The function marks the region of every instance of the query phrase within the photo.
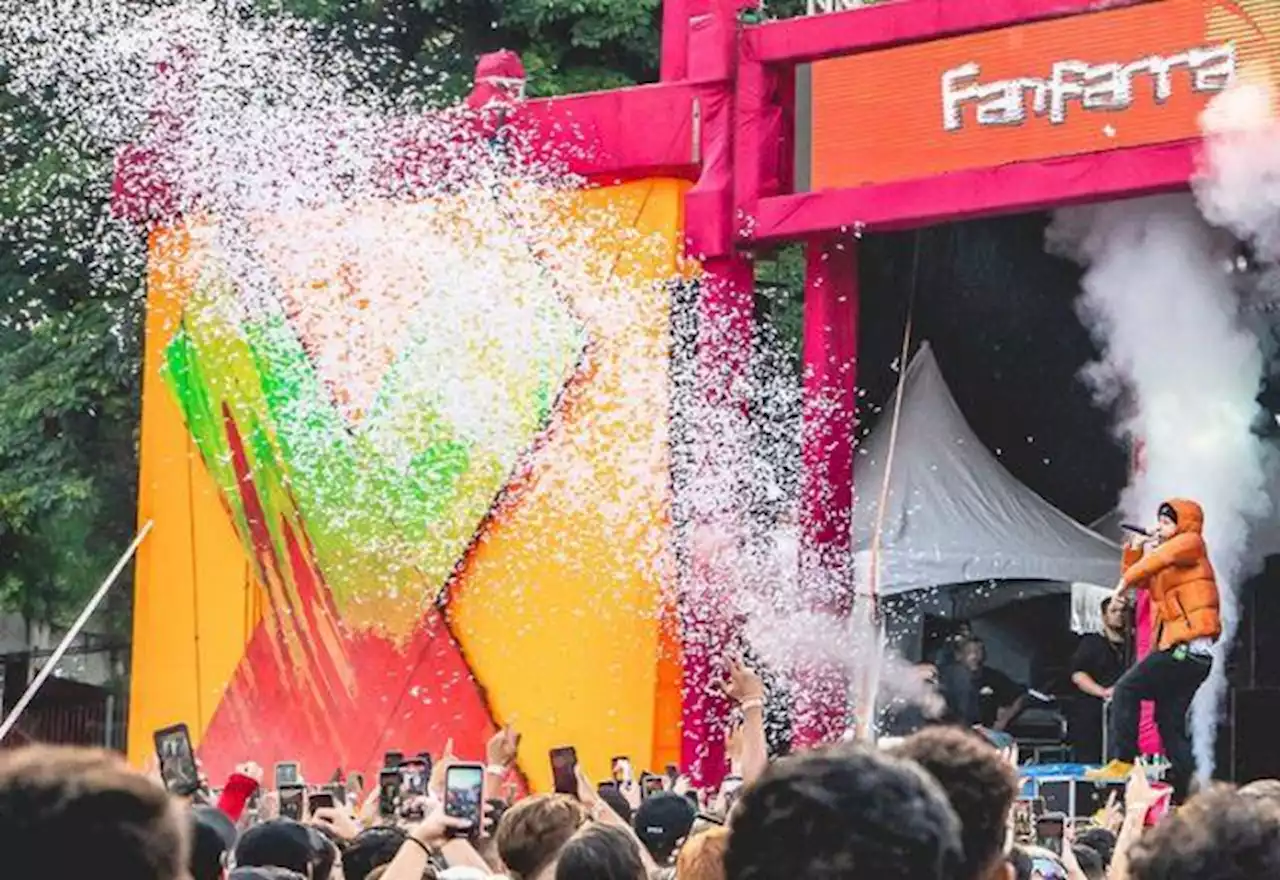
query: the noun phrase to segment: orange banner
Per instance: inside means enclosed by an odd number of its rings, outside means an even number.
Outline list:
[[[1198,116],[1210,99],[1240,77],[1280,85],[1280,4],[1272,0],[1160,0],[1128,8],[1086,14],[816,62],[808,72],[808,93],[800,92],[801,119],[811,119],[808,129],[798,131],[798,188],[814,191],[922,178],[949,172],[1176,141],[1198,136]]]

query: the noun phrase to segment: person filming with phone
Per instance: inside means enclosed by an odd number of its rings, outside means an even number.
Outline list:
[[[1211,670],[1213,648],[1221,632],[1219,591],[1202,534],[1205,516],[1199,503],[1173,498],[1158,507],[1158,526],[1148,537],[1137,536],[1125,547],[1123,574],[1113,593],[1112,602],[1124,602],[1131,589],[1148,589],[1157,626],[1157,649],[1132,667],[1116,682],[1112,696],[1108,764],[1090,776],[1096,779],[1126,778],[1138,756],[1139,711],[1142,700],[1154,701],[1157,726],[1169,760],[1175,801],[1185,799],[1194,769],[1194,757],[1187,726],[1187,714],[1194,695]]]

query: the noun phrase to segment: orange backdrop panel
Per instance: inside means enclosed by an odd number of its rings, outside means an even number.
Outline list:
[[[218,705],[261,613],[257,586],[250,577],[243,549],[215,484],[193,446],[178,405],[169,392],[159,371],[164,349],[178,325],[181,309],[198,270],[198,256],[190,254],[188,237],[180,231],[154,234],[151,241],[145,342],[138,512],[139,525],[153,520],[153,530],[141,545],[136,559],[132,665],[128,752],[130,760],[142,764],[152,755],[152,730],[178,722],[187,723],[197,744]]]
[[[1273,68],[1280,42],[1280,4],[1270,0],[1160,0],[1122,9],[1092,13],[822,61],[812,64],[811,190],[818,190],[923,178],[954,171],[1175,141],[1198,136],[1198,116],[1212,95],[1193,93],[1185,66],[1173,73],[1173,95],[1163,104],[1155,103],[1149,75],[1135,79],[1133,105],[1124,111],[1086,111],[1076,99],[1069,104],[1065,122],[1056,124],[1030,111],[1031,95],[1027,93],[1028,119],[1015,126],[978,126],[972,102],[966,106],[964,128],[947,132],[943,122],[942,77],[945,72],[972,62],[979,64],[981,84],[1024,77],[1049,79],[1055,62],[1077,60],[1093,64],[1134,62],[1152,55],[1169,56],[1197,48],[1235,43],[1238,70],[1275,83]]]

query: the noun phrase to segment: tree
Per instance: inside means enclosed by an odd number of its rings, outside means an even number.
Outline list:
[[[68,138],[38,108],[0,89],[0,119],[6,132],[0,148],[0,608],[21,613],[31,622],[64,623],[76,612],[133,534],[137,464],[135,439],[138,420],[139,274],[126,255],[111,248],[90,250],[110,179],[110,161]],[[116,603],[115,626],[127,624],[126,601]]]
[[[503,48],[520,52],[527,68],[530,95],[543,96],[613,87],[656,79],[659,55],[660,0],[403,0],[260,0],[261,8],[315,22],[322,30],[341,37],[350,45],[368,47],[386,43],[394,51],[384,72],[386,85],[403,90],[438,81],[447,95],[457,96],[467,91],[477,55]]]

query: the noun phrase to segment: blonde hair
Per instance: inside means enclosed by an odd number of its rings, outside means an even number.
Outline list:
[[[727,828],[717,827],[690,838],[681,849],[676,864],[676,880],[725,880],[725,856],[729,837]]]

